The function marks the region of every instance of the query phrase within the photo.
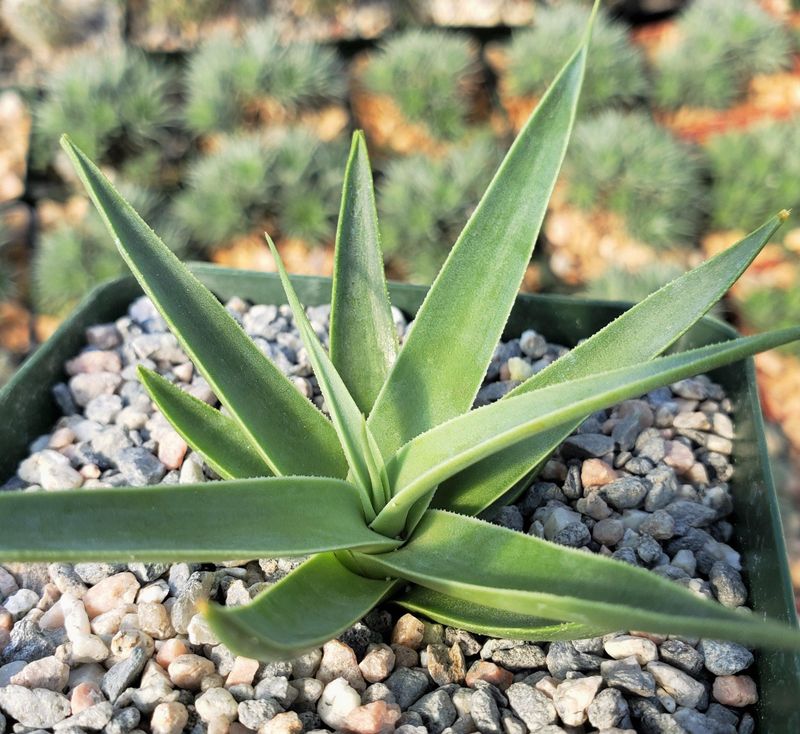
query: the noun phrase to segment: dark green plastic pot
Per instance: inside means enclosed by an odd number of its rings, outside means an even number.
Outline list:
[[[742,556],[753,608],[774,618],[797,624],[778,506],[767,457],[752,361],[748,361],[715,371],[713,377],[723,385],[735,405],[737,436],[734,455],[736,471],[732,487],[735,500],[735,543]],[[89,325],[115,320],[141,291],[132,278],[124,278],[98,286],[49,340],[25,364],[0,394],[0,484],[10,477],[27,452],[30,441],[49,430],[59,415],[49,387],[63,379],[62,364],[84,346],[84,329]],[[570,346],[598,330],[625,309],[625,305],[555,296],[519,295],[507,326],[507,336],[519,335],[524,328],[534,328],[552,341]],[[800,733],[800,655],[770,650],[757,655],[757,674],[761,699],[757,706],[758,732]],[[223,300],[235,295],[261,303],[285,303],[284,293],[276,275],[226,269],[198,263],[191,268],[202,281]],[[681,348],[700,346],[736,336],[733,329],[713,319],[704,319],[677,345]],[[301,301],[310,306],[330,302],[330,279],[296,277],[295,281]],[[401,284],[390,284],[392,303],[409,314],[415,313],[424,298],[425,288]]]

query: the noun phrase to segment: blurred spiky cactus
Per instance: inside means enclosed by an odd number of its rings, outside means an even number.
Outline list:
[[[187,101],[185,115],[187,126],[198,133],[234,130],[245,120],[249,106],[263,100],[273,102],[286,111],[292,112],[323,102],[342,99],[345,90],[341,64],[334,50],[315,43],[298,42],[286,43],[281,40],[278,30],[269,20],[251,27],[242,38],[230,31],[221,31],[208,38],[189,58],[185,81]]]
[[[638,302],[682,274],[684,269],[674,264],[652,263],[634,271],[619,265],[612,266],[599,277],[588,282],[582,293],[588,297],[604,300],[630,302]]]
[[[683,106],[725,108],[746,94],[748,82],[755,74],[775,72],[790,65],[792,45],[789,33],[777,19],[769,14],[754,0],[694,0],[678,19],[677,28],[678,41],[665,48],[659,55],[655,63],[654,96],[660,106],[671,109]]]
[[[63,222],[41,233],[32,262],[32,299],[37,312],[62,317],[95,285],[106,279],[123,275],[129,271],[119,257],[114,243],[100,217],[95,210],[91,208],[80,222]],[[174,237],[168,236],[158,224],[162,217],[163,202],[159,196],[139,187],[122,184],[120,188],[134,205],[147,213],[156,224],[156,229],[165,234],[165,241],[172,243],[176,241]]]
[[[795,287],[781,288],[771,287],[755,288],[738,301],[737,305],[740,317],[745,327],[750,331],[762,328],[782,328],[786,326],[793,326],[800,323],[800,288]],[[794,344],[783,347],[784,351],[800,356],[800,347]]]
[[[539,97],[552,81],[583,34],[591,8],[572,0],[562,5],[537,10],[534,27],[515,32],[507,49],[507,68],[505,80],[512,95],[524,97]],[[630,103],[647,95],[648,86],[642,53],[630,42],[628,26],[612,19],[601,8],[594,26],[590,49],[592,62],[587,68],[580,104],[581,111],[595,111],[606,106]]]
[[[216,151],[200,158],[190,165],[187,174],[187,187],[174,201],[174,216],[193,241],[204,247],[213,249],[235,236],[247,233],[268,219],[277,227],[276,235],[301,238],[312,245],[324,241],[333,230],[338,204],[342,165],[347,152],[340,143],[323,143],[303,127],[290,130],[274,128],[267,136],[241,135],[224,140]]]
[[[429,284],[446,257],[460,229],[477,203],[500,159],[500,152],[496,143],[490,136],[485,134],[459,142],[442,157],[435,159],[419,154],[393,160],[386,166],[384,178],[379,188],[378,205],[381,217],[384,252],[388,259],[395,261],[411,280]]]
[[[57,154],[59,137],[66,131],[97,159],[105,160],[113,147],[117,156],[140,151],[163,137],[163,133],[174,121],[174,113],[168,100],[169,74],[138,51],[127,49],[109,53],[100,60],[95,53],[75,56],[66,66],[53,72],[47,80],[44,97],[34,110],[34,134],[32,155],[34,166],[41,169],[47,167]]]
[[[119,22],[120,13],[119,4],[113,0],[1,0],[0,5],[0,19],[13,36],[21,43],[35,52],[49,51],[81,44]]]
[[[628,234],[646,244],[656,247],[691,244],[697,232],[704,206],[704,192],[701,163],[697,153],[687,145],[678,141],[666,130],[658,126],[644,113],[625,113],[609,110],[581,122],[577,125],[564,167],[564,178],[567,184],[567,199],[574,205],[585,210],[605,209],[621,216]]]
[[[706,146],[713,183],[711,190],[711,226],[720,229],[746,229],[766,213],[772,213],[777,203],[792,209],[790,223],[794,226],[800,226],[800,119],[787,121],[762,123],[745,131],[732,132],[711,138]]]
[[[472,43],[464,36],[432,30],[408,30],[393,37],[383,44],[380,51],[370,56],[361,75],[361,82],[370,93],[389,96],[408,122],[422,124],[434,137],[447,140],[454,139],[463,133],[470,111],[472,89],[477,69],[477,55]]]

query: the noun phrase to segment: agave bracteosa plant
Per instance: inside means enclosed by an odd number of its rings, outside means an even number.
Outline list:
[[[800,648],[800,632],[787,625],[728,610],[648,571],[499,527],[476,517],[517,496],[551,452],[589,413],[658,387],[800,337],[800,329],[786,329],[657,358],[721,297],[767,242],[784,215],[777,216],[736,245],[659,290],[495,404],[475,410],[470,409],[515,298],[565,152],[584,71],[587,45],[584,39],[518,137],[431,288],[402,347],[396,342],[382,269],[371,175],[363,137],[355,135],[346,174],[337,238],[329,355],[319,342],[282,267],[280,275],[332,418],[320,413],[253,344],[219,302],[183,266],[81,151],[68,140],[63,143],[129,266],[228,411],[220,413],[143,368],[140,376],[161,412],[225,480],[206,484],[59,492],[4,492],[0,498],[0,558],[4,560],[212,561],[312,554],[299,568],[242,607],[206,606],[205,613],[217,636],[234,651],[263,659],[290,658],[337,635],[387,598],[435,620],[493,636],[544,640],[578,638],[626,628],[732,639],[758,645]]]

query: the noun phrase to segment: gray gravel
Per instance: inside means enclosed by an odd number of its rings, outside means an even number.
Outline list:
[[[740,644],[623,632],[586,640],[540,644],[494,640],[420,620],[391,608],[377,609],[335,641],[290,662],[266,664],[235,656],[216,640],[194,608],[203,598],[240,605],[296,567],[297,559],[256,559],[234,564],[9,564],[0,567],[0,733],[44,731],[177,734],[181,732],[288,734],[329,731],[412,734],[524,734],[530,732],[713,732],[745,734],[754,730],[750,709],[759,695],[750,675],[753,654]],[[532,488],[494,519],[503,526],[647,568],[733,608],[748,604],[739,555],[730,543],[732,408],[720,387],[700,376],[592,415],[546,464]],[[136,364],[145,364],[214,406],[217,399],[178,346],[148,299],[138,299],[116,323],[89,327],[86,348],[65,366],[66,380],[53,389],[64,415],[49,433],[36,439],[7,487],[39,491],[215,480],[216,476],[158,414],[136,377]],[[254,306],[235,298],[226,305],[260,347],[319,408],[325,406],[287,306]],[[498,347],[475,405],[492,402],[566,352],[530,330]],[[327,339],[328,307],[308,310],[315,331]],[[402,314],[394,312],[401,338],[407,326]]]

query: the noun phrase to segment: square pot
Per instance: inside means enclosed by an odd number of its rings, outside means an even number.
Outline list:
[[[735,504],[734,521],[735,543],[742,556],[744,573],[754,611],[797,625],[797,621],[776,494],[769,466],[752,360],[712,372],[733,402],[737,432],[734,452],[735,474],[731,484]],[[85,327],[117,319],[142,291],[133,278],[124,278],[99,285],[36,353],[22,367],[0,394],[0,485],[14,474],[19,461],[27,455],[29,442],[49,430],[59,415],[49,387],[64,379],[63,364],[83,347]],[[550,341],[570,346],[594,333],[626,309],[627,305],[559,296],[518,295],[507,325],[505,337],[517,335],[527,328],[534,328]],[[765,650],[755,655],[760,700],[756,707],[757,731],[792,734],[800,731],[800,654]],[[197,277],[223,300],[236,295],[259,303],[285,303],[281,282],[275,274],[234,270],[196,263],[190,267]],[[678,348],[686,349],[733,338],[737,334],[729,325],[706,317],[678,342]],[[330,302],[331,282],[328,278],[294,277],[298,295],[306,306]],[[413,316],[427,292],[424,287],[391,283],[389,288],[392,304]]]

